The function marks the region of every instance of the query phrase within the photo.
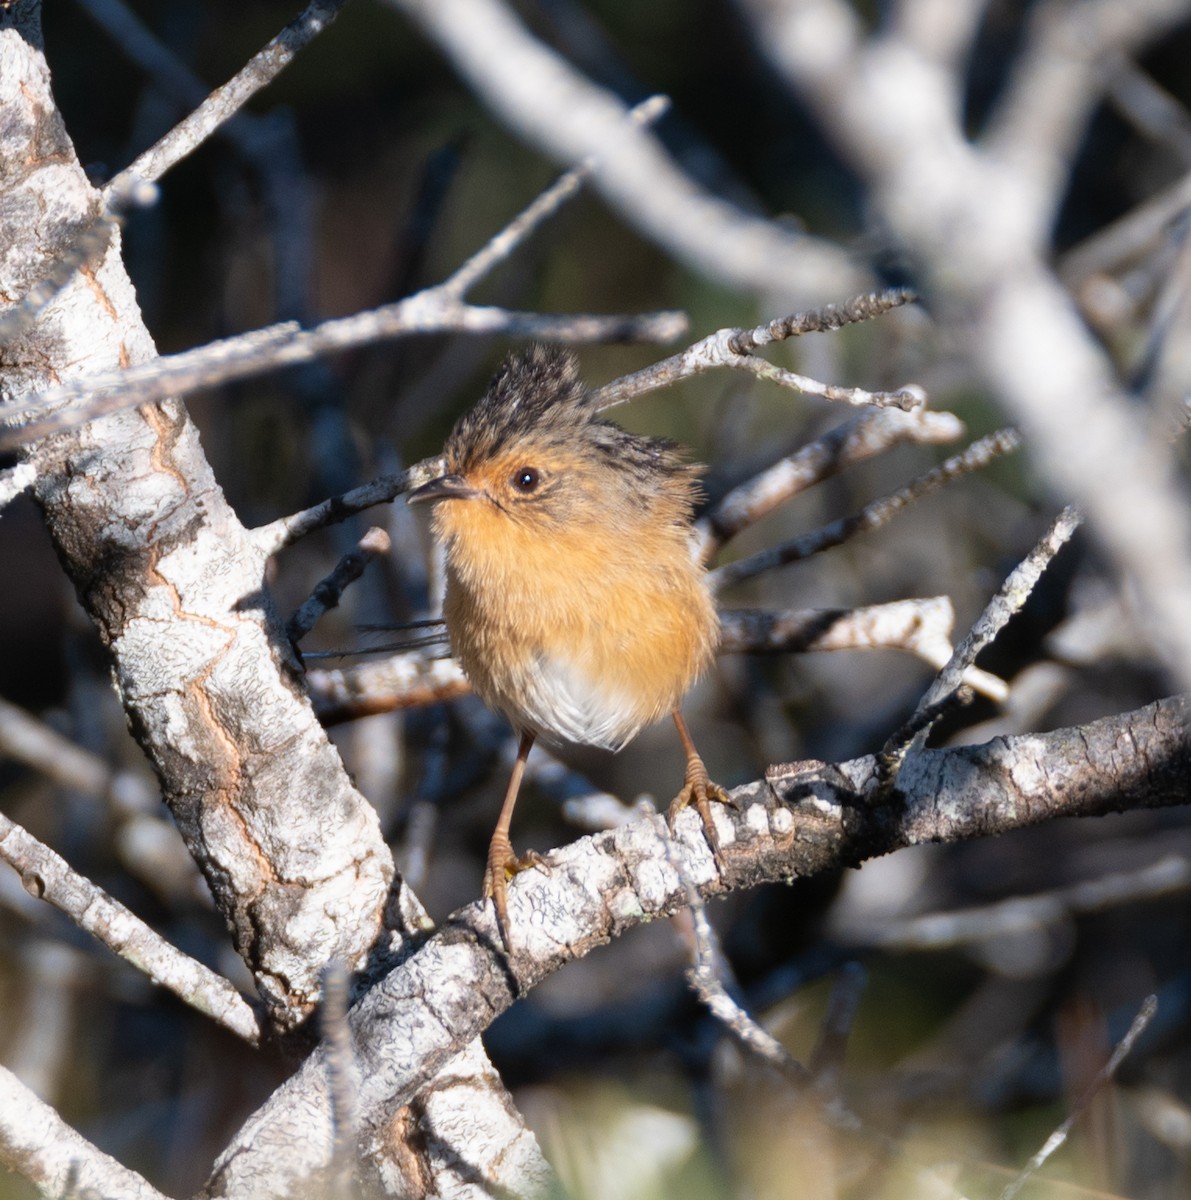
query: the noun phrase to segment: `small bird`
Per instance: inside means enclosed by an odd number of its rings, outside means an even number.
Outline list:
[[[686,756],[685,784],[669,808],[670,822],[688,804],[696,808],[718,862],[720,856],[709,802],[731,802],[725,790],[711,782],[679,710],[680,701],[712,661],[720,626],[704,568],[694,549],[691,524],[701,468],[685,462],[674,442],[635,435],[599,417],[571,353],[536,345],[504,361],[479,403],[457,421],[444,447],[445,473],[409,494],[409,503],[436,501],[432,525],[446,557],[445,620],[453,653],[481,700],[506,717],[520,735],[518,754],[488,854],[482,896],[493,901],[502,940],[509,949],[506,880],[542,860],[535,854],[516,857],[508,833],[527,756],[536,738],[620,749],[645,727],[672,713]]]

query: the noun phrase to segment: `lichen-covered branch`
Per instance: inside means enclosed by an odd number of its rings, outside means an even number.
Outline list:
[[[454,915],[420,950],[388,975],[352,1009],[350,1021],[361,1063],[359,1113],[364,1129],[408,1096],[510,1005],[547,976],[633,926],[677,911],[688,903],[688,882],[706,896],[836,869],[910,845],[994,836],[1050,820],[1185,804],[1191,759],[1191,705],[1181,696],[1083,726],[960,748],[917,752],[907,757],[893,793],[884,797],[876,760],[871,756],[835,765],[811,761],[773,766],[763,779],[735,790],[736,809],[717,806],[715,817],[726,870],[720,875],[694,813],[679,820],[670,854],[682,854],[682,872],[668,862],[667,837],[649,817],[579,841],[547,856],[549,871],[528,870],[509,883],[510,917],[519,939],[511,957],[504,954],[489,905],[474,904]],[[329,1106],[325,1064],[317,1054],[248,1121],[224,1154],[204,1196],[231,1197],[250,1187],[261,1196],[284,1196],[331,1161]],[[329,1131],[317,1141],[308,1137],[312,1125]]]

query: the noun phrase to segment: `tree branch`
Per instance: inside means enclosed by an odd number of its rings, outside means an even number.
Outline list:
[[[117,1196],[124,1200],[169,1200],[142,1177],[99,1150],[63,1121],[54,1109],[40,1100],[9,1071],[0,1066],[0,1159],[8,1168],[32,1182],[48,1200],[73,1200],[81,1196]]]
[[[592,180],[597,191],[639,231],[700,272],[731,286],[776,295],[795,303],[818,303],[822,297],[860,291],[866,285],[861,273],[838,250],[823,241],[794,233],[707,193],[679,169],[648,130],[625,130],[626,108],[613,94],[594,85],[541,41],[536,40],[500,0],[389,0],[444,52],[485,102],[514,130],[558,161],[574,165],[594,156],[598,163]]]
[[[1137,47],[1190,10],[1186,0],[1148,0],[1124,9],[1108,0],[1072,8],[1041,5],[1039,20],[1058,19],[1057,36],[1077,38],[1081,45],[1060,50],[1049,36],[1039,58],[1009,89],[991,123],[992,148],[968,141],[952,91],[938,85],[938,68],[916,45],[896,35],[867,38],[853,9],[839,0],[736,0],[753,27],[758,47],[816,112],[825,130],[869,184],[882,217],[918,265],[924,295],[944,329],[951,331],[1020,425],[1050,486],[1074,498],[1119,568],[1136,584],[1156,647],[1184,686],[1191,686],[1191,622],[1186,621],[1186,597],[1191,594],[1191,520],[1170,449],[1140,422],[1107,358],[1078,317],[1044,254],[1049,218],[1062,194],[1063,171],[1053,169],[1069,157],[1072,132],[1087,120],[1100,84],[1094,64],[1106,51]],[[1037,109],[1037,82],[1050,70],[1065,76],[1054,119]]]
[[[17,871],[27,892],[63,911],[72,921],[157,984],[251,1044],[258,1044],[262,1031],[257,1014],[229,981],[180,951],[102,889],[73,870],[59,855],[0,813],[0,857]]]
[[[914,753],[906,760],[889,803],[876,803],[882,784],[873,756],[831,766],[812,762],[774,766],[762,780],[734,790],[735,809],[718,806],[714,814],[726,869],[720,877],[695,814],[681,816],[672,842],[685,871],[669,866],[662,836],[652,818],[640,819],[548,854],[549,871],[527,870],[509,883],[509,906],[516,942],[513,956],[504,954],[489,904],[473,904],[453,915],[433,937],[356,1004],[349,1017],[361,1063],[360,1116],[365,1128],[405,1099],[506,1008],[550,974],[635,925],[679,910],[687,904],[687,879],[706,897],[771,881],[807,877],[911,845],[994,836],[1055,819],[1184,804],[1191,761],[1191,704],[1178,696],[1126,714],[1047,734],[998,739],[984,745]],[[325,1063],[318,1053],[253,1116],[224,1152],[204,1196],[229,1198],[248,1186],[268,1195],[284,1195],[329,1163],[332,1142],[308,1137],[312,1113],[318,1129],[331,1128]]]
[[[233,117],[255,94],[270,83],[304,47],[333,22],[348,0],[312,0],[299,16],[268,42],[233,78],[202,99],[202,84],[126,10],[91,0],[95,19],[105,22],[120,45],[132,43],[141,47],[142,56],[183,91],[185,103],[202,102],[183,120],[108,183],[106,193],[126,185],[130,179],[157,180]]]

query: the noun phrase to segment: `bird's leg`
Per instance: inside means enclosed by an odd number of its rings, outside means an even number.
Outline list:
[[[712,816],[711,801],[733,805],[736,803],[725,789],[711,781],[701,757],[695,747],[680,710],[676,708],[673,712],[673,718],[686,755],[686,768],[684,785],[669,807],[667,819],[672,829],[680,811],[689,806],[693,806],[700,817],[708,843],[711,849],[718,869],[722,872],[725,867],[721,856],[718,836]]]
[[[534,734],[526,732],[521,735],[518,752],[497,824],[490,843],[482,893],[484,900],[492,899],[502,942],[507,952],[511,952],[507,906],[507,880],[518,872],[532,866],[542,864],[541,856],[533,851],[520,858],[515,855],[509,837],[511,820],[528,756],[534,742]]]

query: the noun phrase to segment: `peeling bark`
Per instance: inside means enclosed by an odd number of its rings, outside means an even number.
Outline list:
[[[134,735],[152,763],[182,835],[207,879],[277,1028],[290,1030],[308,1016],[319,994],[319,971],[331,957],[360,968],[378,932],[394,869],[373,810],[353,788],[312,710],[264,580],[265,560],[228,504],[203,454],[195,428],[180,405],[167,403],[112,415],[39,444],[36,494],[61,561],[112,656],[113,674]],[[48,71],[36,45],[36,6],[20,4],[0,19],[0,246],[0,295],[15,302],[43,277],[94,219],[101,201],[82,171],[50,95]],[[76,274],[43,311],[33,328],[0,350],[0,393],[6,402],[83,373],[145,361],[156,354],[123,266],[118,234],[98,262]]]

